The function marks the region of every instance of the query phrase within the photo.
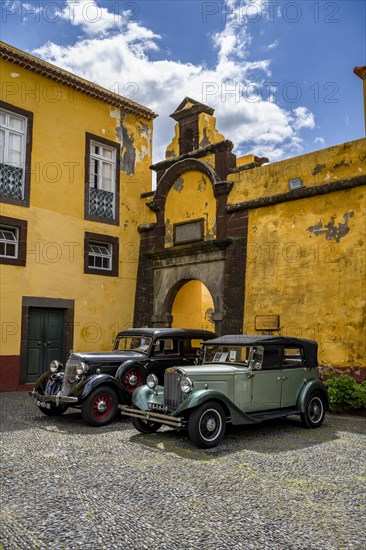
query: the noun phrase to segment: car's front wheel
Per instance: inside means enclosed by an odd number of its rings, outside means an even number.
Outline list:
[[[323,423],[325,415],[326,405],[326,399],[323,393],[318,391],[314,391],[316,392],[311,393],[306,402],[305,411],[300,414],[302,425],[308,428],[315,428],[319,427]]]
[[[221,405],[213,401],[209,401],[200,406],[191,413],[188,423],[188,431],[190,439],[198,446],[202,448],[210,448],[218,445],[225,435],[226,425],[226,418],[225,413]]]
[[[146,434],[154,433],[159,430],[162,425],[161,423],[154,422],[134,417],[131,418],[132,423],[136,430],[137,430],[141,433]]]
[[[118,399],[115,391],[111,388],[107,386],[101,386],[92,391],[82,404],[82,417],[87,423],[93,426],[103,426],[108,424],[113,421],[116,415],[118,406]]]

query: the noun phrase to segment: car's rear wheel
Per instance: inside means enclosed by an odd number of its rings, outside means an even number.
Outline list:
[[[311,393],[306,402],[305,411],[300,414],[302,424],[306,427],[311,429],[319,427],[323,423],[325,415],[326,405],[326,399],[323,393],[318,391],[314,391],[316,392]]]
[[[82,404],[82,414],[84,421],[93,426],[103,426],[108,424],[113,421],[116,415],[118,406],[118,399],[115,391],[111,388],[107,386],[101,386],[92,391]]]
[[[55,405],[51,404],[50,403],[50,408],[46,408],[39,405],[38,406],[39,410],[44,414],[48,416],[53,417],[61,416],[67,409],[67,407],[56,407]]]
[[[146,434],[154,433],[159,430],[162,425],[161,423],[154,422],[134,417],[131,418],[132,423],[136,430],[137,430],[141,433]]]
[[[218,445],[225,435],[226,425],[226,418],[225,413],[221,405],[213,401],[209,401],[200,406],[191,413],[188,423],[188,431],[190,439],[198,446],[202,448],[210,448]]]

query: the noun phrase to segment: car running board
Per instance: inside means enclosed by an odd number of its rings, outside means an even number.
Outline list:
[[[300,414],[299,410],[295,408],[286,408],[288,409],[283,409],[271,411],[247,414],[252,418],[256,420],[262,421],[276,418],[285,417],[289,415],[296,414]]]

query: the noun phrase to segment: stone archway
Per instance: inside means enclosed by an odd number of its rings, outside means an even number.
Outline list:
[[[204,284],[211,294],[214,305],[214,311],[212,318],[217,333],[221,335],[221,323],[223,319],[224,307],[223,299],[224,295],[225,265],[225,244],[220,246],[216,243],[202,243],[201,250],[181,252],[175,254],[176,258],[172,262],[172,251],[168,254],[159,254],[153,260],[153,281],[154,295],[152,325],[170,327],[172,320],[172,308],[175,297],[182,286],[192,280],[199,280]],[[206,249],[203,262],[202,248]],[[203,248],[204,244],[211,245]]]
[[[158,164],[153,167],[158,173],[158,186],[154,193],[145,196],[149,199],[146,205],[156,214],[156,222],[140,225],[138,229],[141,235],[135,303],[134,325],[139,326],[170,327],[172,322],[172,306],[174,298],[179,289],[189,280],[199,280],[205,285],[211,294],[214,304],[214,312],[212,317],[217,335],[240,333],[243,326],[244,296],[247,236],[247,212],[228,212],[227,207],[227,198],[233,184],[225,179],[235,157],[231,152],[232,142],[224,141]],[[167,197],[178,178],[193,172],[199,172],[206,176],[212,188],[216,215],[214,219],[215,231],[210,233],[201,229],[201,235],[187,233],[182,240],[182,230],[179,226],[179,240],[174,232],[178,226],[200,222],[199,216],[193,216],[190,210],[191,203],[187,202],[183,217],[183,224],[177,215],[171,221],[173,236],[172,241],[167,242],[165,220]],[[215,158],[215,168],[200,158],[213,154]],[[212,215],[207,211],[207,219],[212,227]],[[202,192],[197,181],[197,193]],[[193,154],[199,158],[192,158]],[[198,195],[201,202],[202,195]]]

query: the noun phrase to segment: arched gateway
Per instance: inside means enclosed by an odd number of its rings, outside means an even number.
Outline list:
[[[235,172],[236,156],[231,152],[233,144],[216,131],[212,109],[187,97],[172,116],[177,121],[176,136],[167,149],[167,159],[151,167],[157,172],[157,190],[149,195],[147,205],[156,214],[156,222],[139,226],[141,237],[135,309],[135,325],[170,326],[172,322],[172,304],[179,289],[188,281],[196,279],[202,282],[210,292],[214,303],[212,318],[217,333],[242,332],[243,322],[247,227],[247,213],[242,211],[230,213],[226,210],[227,198],[233,184],[225,180],[230,170]]]

